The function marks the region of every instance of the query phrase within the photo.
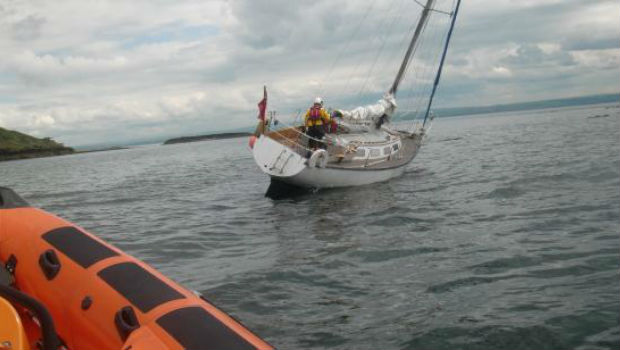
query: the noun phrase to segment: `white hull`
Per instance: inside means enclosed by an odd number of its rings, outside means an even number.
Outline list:
[[[274,180],[306,188],[327,188],[357,186],[386,181],[402,175],[406,167],[417,153],[418,145],[414,145],[407,158],[399,161],[394,161],[394,166],[376,167],[364,167],[349,168],[327,164],[325,167],[308,166],[308,159],[302,156],[293,150],[265,135],[261,135],[256,141],[253,148],[253,155],[259,167]]]
[[[271,175],[271,179],[302,187],[315,188],[328,188],[358,186],[365,185],[385,181],[402,175],[405,169],[406,165],[395,168],[382,170],[369,170],[371,171],[341,169],[335,168],[306,168],[296,175],[287,177]]]

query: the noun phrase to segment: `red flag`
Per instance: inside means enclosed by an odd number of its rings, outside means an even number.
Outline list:
[[[267,105],[267,95],[266,86],[264,86],[264,96],[262,100],[258,103],[259,112],[258,119],[265,121],[265,113]]]

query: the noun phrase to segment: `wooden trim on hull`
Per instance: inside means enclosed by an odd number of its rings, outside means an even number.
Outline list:
[[[366,160],[360,159],[339,163],[335,161],[329,161],[324,168],[309,165],[309,160],[279,140],[263,135],[257,141],[254,146],[253,153],[256,162],[262,170],[274,180],[305,188],[321,188],[344,187],[364,185],[385,181],[401,175],[406,167],[415,157],[419,151],[422,139],[420,135],[411,136],[403,134],[400,140],[401,148],[398,153],[394,155],[392,159],[372,159]]]
[[[409,138],[407,139],[403,139],[403,148],[401,152],[407,155],[396,159],[392,161],[382,161],[373,165],[364,166],[364,162],[359,160],[359,167],[354,167],[350,165],[338,165],[338,163],[328,163],[327,168],[343,170],[362,171],[379,171],[398,168],[408,165],[416,156],[420,147],[420,143],[415,139]]]

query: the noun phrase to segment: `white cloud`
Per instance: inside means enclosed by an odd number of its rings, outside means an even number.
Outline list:
[[[34,117],[33,126],[36,128],[47,127],[51,126],[55,124],[55,119],[49,115],[38,115]]]
[[[617,71],[618,67],[620,67],[620,48],[618,49],[590,50],[571,51],[571,56],[580,64],[586,67],[605,70],[610,69]]]
[[[54,1],[33,0],[0,3],[0,125],[43,136],[52,136],[71,145],[109,140],[120,142],[148,136],[166,136],[230,129],[252,124],[263,84],[269,85],[270,107],[291,116],[320,93],[328,103],[348,105],[377,98],[390,84],[400,60],[419,6],[411,0],[379,0],[362,4],[356,0],[267,0],[114,1],[85,2],[76,0]],[[617,16],[620,5],[617,1],[501,0],[472,0],[463,2],[440,91],[438,102],[451,106],[462,104],[489,104],[545,98],[544,85],[554,86],[548,97],[573,96],[575,87],[558,83],[568,78],[586,93],[608,92],[618,88],[614,78],[620,69],[617,42],[620,37]],[[418,56],[417,67],[403,84],[402,98],[415,95],[410,80],[430,83],[437,55]],[[429,42],[439,42],[443,31],[429,31]],[[527,81],[537,80],[536,90]]]
[[[502,77],[510,77],[513,75],[511,70],[508,68],[501,66],[496,66],[492,68],[492,70],[493,74]]]
[[[59,57],[48,54],[38,55],[31,51],[25,51],[14,56],[8,66],[8,68],[19,74],[24,76],[45,78],[46,77],[65,78],[69,76],[88,74],[100,74],[121,69],[127,65],[128,61],[125,57],[121,56],[106,58],[95,58],[80,56],[73,56]]]
[[[546,54],[553,54],[561,51],[561,46],[559,43],[547,42],[542,42],[537,44],[538,48],[544,52]]]

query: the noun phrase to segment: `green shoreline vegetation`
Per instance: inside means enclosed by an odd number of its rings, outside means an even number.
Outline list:
[[[4,129],[0,127],[0,161],[52,156],[70,154],[75,152],[73,148],[64,146],[63,144],[55,141],[50,138],[37,138],[16,131]]]

